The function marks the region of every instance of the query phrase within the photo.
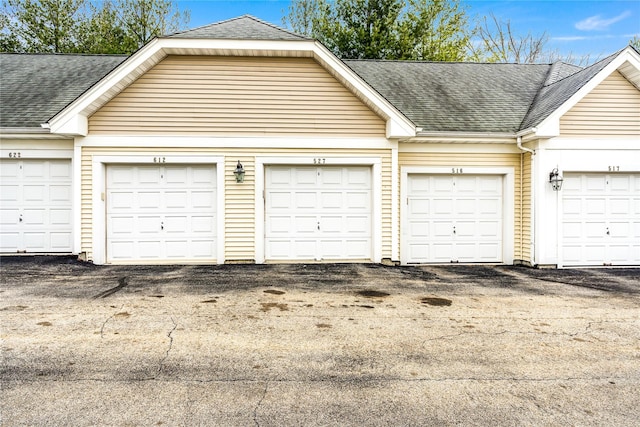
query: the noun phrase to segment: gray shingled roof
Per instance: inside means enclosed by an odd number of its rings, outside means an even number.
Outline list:
[[[526,129],[535,126],[539,124],[557,109],[601,71],[618,55],[618,52],[590,66],[559,79],[548,80],[540,90],[529,111],[522,121],[521,128]]]
[[[166,37],[175,38],[194,38],[217,39],[237,39],[260,40],[311,40],[303,36],[258,19],[250,15],[245,15],[240,17],[207,25],[190,30],[173,34]]]
[[[350,60],[344,62],[416,125],[426,131],[477,132],[504,132],[511,133],[537,125],[565,102],[614,59],[615,55],[584,69],[568,64],[537,65],[462,63],[444,63],[401,61]],[[125,56],[88,55],[13,54],[0,54],[0,128],[38,128],[125,60]],[[266,40],[310,40],[248,15],[167,36],[179,38],[208,38]]]
[[[418,126],[427,131],[502,132],[514,132],[520,130],[520,125],[539,89],[544,83],[549,71],[550,65],[485,64],[479,63],[441,63],[423,62],[348,60],[344,62]]]
[[[0,128],[38,128],[79,96],[127,58],[123,56],[95,55],[16,54],[0,54]]]

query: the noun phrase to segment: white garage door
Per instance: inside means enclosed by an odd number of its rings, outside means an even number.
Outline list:
[[[502,262],[502,247],[503,177],[495,175],[444,175],[410,174],[407,181],[406,220],[403,235],[405,242],[403,247],[407,252],[407,263],[487,262]]]
[[[216,170],[214,165],[182,166],[155,166],[109,165],[107,169],[107,262],[165,262],[214,261],[216,257],[216,225],[218,219],[216,213]]]
[[[309,167],[271,166],[266,168],[265,215],[265,255],[267,260],[370,260],[372,256],[372,183],[370,167]]]
[[[563,265],[640,265],[640,174],[606,174],[602,173],[580,174],[572,174],[566,173],[564,179],[562,194],[562,258]]]
[[[0,161],[0,252],[6,253],[25,252],[48,253],[63,252],[72,252],[72,211],[71,164],[70,160],[29,160],[9,159]]]

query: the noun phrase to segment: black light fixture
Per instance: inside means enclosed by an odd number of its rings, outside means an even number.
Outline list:
[[[559,191],[562,187],[563,182],[563,178],[559,173],[558,169],[556,168],[555,168],[550,172],[549,177],[549,182],[551,183],[553,191]]]
[[[236,168],[234,171],[235,178],[237,183],[241,183],[244,181],[245,171],[240,161],[238,161]]]

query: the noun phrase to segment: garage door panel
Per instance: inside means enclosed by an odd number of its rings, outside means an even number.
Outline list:
[[[343,256],[347,258],[363,259],[368,257],[370,253],[371,242],[370,239],[365,239],[359,240],[352,239],[345,241],[343,246],[347,252]]]
[[[267,259],[307,259],[311,260],[357,258],[371,259],[370,239],[371,235],[371,167],[331,166],[314,167],[300,166],[267,166],[265,173],[265,254]],[[368,246],[366,250],[346,248],[354,247],[361,248],[363,243]]]
[[[371,174],[369,168],[349,168],[345,170],[347,177],[347,185],[350,187],[365,188],[369,188],[371,185]]]
[[[636,242],[640,241],[637,224],[640,220],[640,202],[640,187],[635,184],[640,181],[640,174],[572,173],[565,173],[565,182],[573,184],[568,187],[563,186],[562,203],[563,208],[562,229],[562,263],[567,266],[578,265],[639,265],[635,252]]]
[[[195,166],[179,165],[152,166],[140,165],[115,165],[107,167],[107,262],[151,262],[201,260],[213,261],[215,257],[217,227],[215,165],[199,165]]]
[[[191,216],[191,231],[196,234],[201,233],[206,233],[211,234],[215,233],[215,229],[217,222],[217,218],[213,215],[208,216]]]
[[[455,212],[454,205],[454,201],[450,199],[446,198],[437,198],[432,200],[432,213],[435,215],[442,215],[449,216]]]
[[[433,262],[499,262],[502,258],[503,177],[499,175],[470,175],[409,174],[407,178],[407,207],[405,224],[409,227],[403,237],[407,243],[403,247],[409,251],[408,263]],[[490,248],[487,253],[482,252],[483,248]]]
[[[606,214],[607,202],[604,198],[586,198],[584,201],[583,213],[587,216],[595,217],[599,217]]]
[[[170,210],[173,209],[183,210],[186,207],[192,207],[189,198],[189,192],[185,190],[185,191],[174,191],[166,191],[158,195],[163,199],[166,208]]]
[[[317,172],[320,178],[320,182],[322,186],[327,188],[336,187],[340,187],[343,182],[343,168],[337,168],[325,167]]]
[[[426,244],[410,244],[408,248],[409,252],[409,259],[414,263],[421,263],[428,262],[431,258],[429,248],[430,250],[430,245]]]
[[[191,191],[191,204],[190,202],[191,207],[197,209],[214,210],[216,205],[216,192],[212,190],[207,190],[203,191],[200,190],[196,191]]]
[[[266,203],[268,209],[272,211],[279,209],[290,209],[292,206],[292,200],[291,193],[287,192],[271,192],[268,197]]]
[[[41,228],[48,224],[46,216],[48,211],[44,209],[35,209],[32,208],[28,209],[23,209],[22,220],[24,227],[36,226],[39,228]]]
[[[162,183],[161,172],[160,167],[148,166],[144,167],[137,167],[137,182],[142,185],[156,186],[160,186]],[[131,180],[123,183],[126,185]]]
[[[427,215],[430,213],[430,200],[422,199],[410,199],[408,202],[408,212],[410,216],[414,216]]]
[[[444,237],[451,237],[453,234],[453,228],[454,226],[452,221],[436,221],[431,222],[432,234],[435,238]]]
[[[345,198],[344,204],[347,210],[351,211],[356,210],[369,212],[372,202],[371,199],[371,193],[362,191],[363,192],[348,191]]]
[[[469,216],[473,216],[477,214],[476,210],[478,209],[478,199],[458,199],[455,205],[454,214],[458,216],[462,216],[466,215]]]
[[[0,200],[3,206],[12,205],[16,205],[20,197],[19,194],[19,185],[8,185],[4,184],[0,186]]]
[[[296,188],[315,187],[317,184],[317,172],[315,169],[297,168],[293,168],[293,182]]]
[[[295,193],[293,198],[294,202],[292,208],[296,210],[314,210],[317,206],[318,194],[314,192],[298,192],[300,193]]]
[[[177,167],[165,166],[165,181],[167,186],[178,185],[179,187],[183,187],[189,183],[188,176],[188,170],[183,167]]]
[[[454,258],[454,247],[453,243],[434,243],[431,245],[432,251],[432,257],[429,262],[443,263],[447,263],[451,262]]]
[[[47,238],[49,233],[41,232],[24,232],[24,241],[25,249],[30,252],[39,250],[39,248],[46,247],[51,247],[47,242]]]
[[[39,203],[37,204],[45,203],[47,197],[46,190],[46,186],[43,184],[39,185],[33,184],[23,185],[23,201],[28,204]]]
[[[324,210],[331,209],[341,209],[344,205],[342,192],[330,192],[324,191],[319,193],[320,201],[319,208]]]
[[[53,251],[63,251],[67,248],[71,246],[72,242],[72,236],[70,232],[50,232],[50,244]]]
[[[430,223],[427,221],[420,221],[416,220],[409,223],[409,234],[414,237],[419,238],[426,238],[431,234],[429,233]]]
[[[71,209],[51,209],[49,212],[49,223],[53,226],[65,226],[72,221],[72,213]]]
[[[139,191],[135,193],[133,208],[137,208],[141,210],[157,210],[162,207],[161,200],[162,194],[158,191]]]
[[[191,256],[196,259],[210,259],[212,253],[215,253],[216,249],[215,246],[217,242],[213,239],[204,240],[192,239],[189,245],[192,254]]]
[[[15,225],[19,223],[20,211],[18,208],[12,209],[6,209],[2,208],[4,209],[0,209],[0,224],[6,226],[11,225]]]
[[[190,217],[185,216],[164,216],[163,222],[163,230],[168,234],[178,234],[182,235],[189,234],[191,230],[190,223]]]

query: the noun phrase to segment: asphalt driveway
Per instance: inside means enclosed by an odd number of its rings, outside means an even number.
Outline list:
[[[28,425],[226,425],[238,426],[329,425],[598,425],[637,426],[640,413],[640,269],[539,270],[506,266],[462,266],[395,267],[355,264],[332,265],[95,266],[64,258],[1,258],[0,301],[1,362],[0,367],[0,425]]]

